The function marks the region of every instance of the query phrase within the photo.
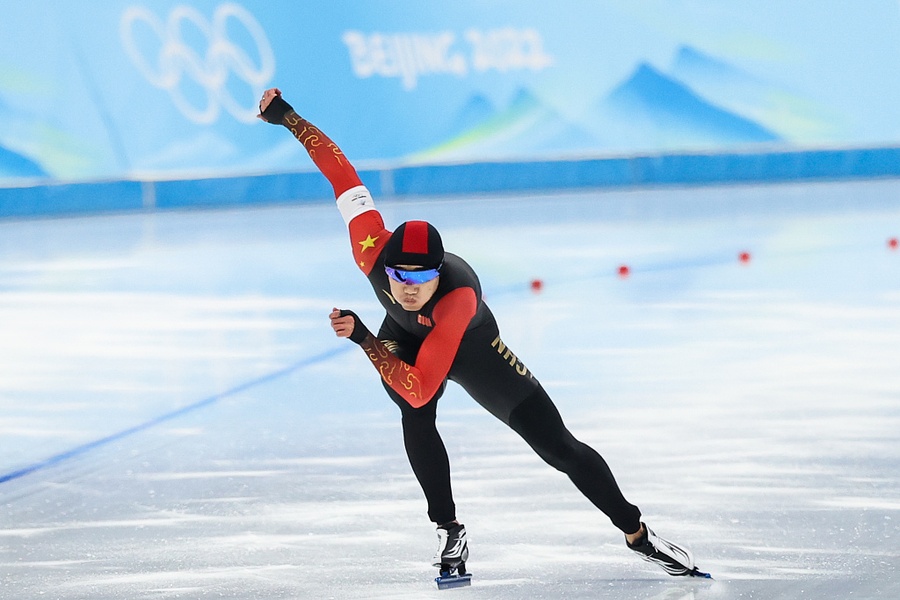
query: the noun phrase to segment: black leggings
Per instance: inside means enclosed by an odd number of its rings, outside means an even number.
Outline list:
[[[450,372],[449,379],[456,381],[478,402],[519,434],[543,460],[569,477],[578,489],[624,533],[633,533],[640,529],[640,510],[624,498],[605,460],[593,449],[576,439],[566,427],[557,409],[541,385],[499,340],[496,325],[467,332]],[[401,410],[404,445],[413,471],[427,499],[429,519],[438,524],[454,521],[456,514],[451,487],[448,455],[436,426],[436,410],[438,401],[446,386],[446,381],[432,400],[422,408],[414,409],[388,386],[384,388]],[[395,339],[403,335],[386,322],[379,333],[380,339],[394,339],[399,345],[397,353],[403,360],[414,363],[419,340]]]
[[[606,461],[591,447],[576,439],[566,427],[557,409],[541,386],[534,394],[525,400],[511,413],[509,426],[524,439],[545,462],[567,475],[584,496],[612,520],[614,525],[625,533],[634,533],[640,529],[640,510],[624,498]]]

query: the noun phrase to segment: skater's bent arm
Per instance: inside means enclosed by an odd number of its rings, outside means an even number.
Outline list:
[[[369,333],[360,344],[385,382],[414,408],[422,407],[430,401],[440,388],[447,376],[467,327],[477,310],[477,301],[474,289],[467,287],[454,290],[442,298],[437,304],[432,314],[435,324],[433,329],[426,337],[421,346],[414,365],[410,365],[397,357],[379,340]]]

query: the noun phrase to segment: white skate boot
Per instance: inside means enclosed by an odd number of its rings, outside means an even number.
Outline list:
[[[437,532],[439,543],[438,548],[432,560],[433,566],[439,568],[440,574],[435,580],[439,589],[446,589],[471,585],[471,575],[466,572],[465,563],[469,555],[465,527],[461,524],[456,524],[448,528],[441,527],[437,528]]]
[[[688,549],[660,537],[653,532],[649,527],[642,523],[645,534],[633,544],[625,542],[629,548],[635,552],[644,560],[658,565],[669,574],[675,576],[687,576],[711,578],[709,574],[698,570],[695,565],[693,555]]]

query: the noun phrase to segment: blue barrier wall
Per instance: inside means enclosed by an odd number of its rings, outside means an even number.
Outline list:
[[[727,153],[706,155],[684,154],[597,159],[422,165],[359,171],[360,177],[376,197],[389,197],[482,194],[654,186],[673,186],[862,178],[900,177],[900,148],[753,153]],[[300,172],[216,178],[152,181],[91,182],[0,188],[0,217],[56,216],[124,211],[262,205],[330,200],[334,196],[327,181],[317,170]]]
[[[55,184],[7,188],[0,188],[0,217],[62,216],[75,214],[138,210],[143,209],[144,187],[140,182],[130,181]]]

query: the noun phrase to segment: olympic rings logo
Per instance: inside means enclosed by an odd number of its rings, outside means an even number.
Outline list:
[[[151,85],[166,90],[176,106],[186,118],[200,125],[216,122],[222,107],[240,122],[253,123],[258,110],[258,99],[273,77],[275,69],[274,53],[263,28],[246,9],[235,3],[226,3],[216,7],[211,23],[193,7],[180,5],[172,9],[165,24],[145,7],[133,6],[126,9],[120,21],[120,35],[125,50],[133,63]],[[235,20],[255,46],[256,60],[227,37],[230,20]],[[185,40],[189,36],[203,47],[199,52]],[[232,73],[243,85],[228,84]],[[147,47],[155,49],[157,56],[148,58],[152,51],[145,54]]]

